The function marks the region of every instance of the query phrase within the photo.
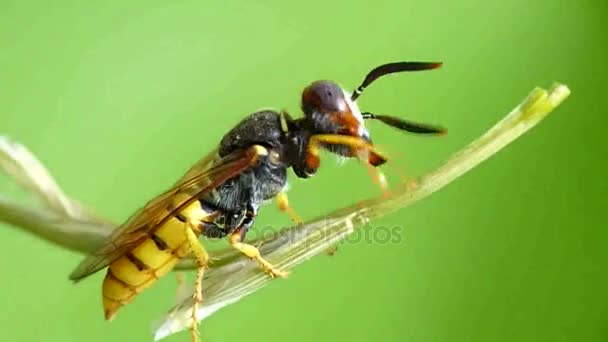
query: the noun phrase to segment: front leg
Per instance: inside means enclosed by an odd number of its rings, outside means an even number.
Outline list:
[[[351,149],[352,157],[356,157],[366,163],[371,176],[373,177],[374,182],[378,184],[382,190],[385,196],[389,196],[388,187],[384,174],[376,168],[386,162],[387,158],[377,151],[371,143],[359,137],[335,134],[318,134],[310,137],[306,153],[305,164],[309,170],[316,170],[320,164],[319,151],[323,144],[330,144],[346,146]]]
[[[237,228],[231,235],[229,239],[231,246],[243,253],[248,257],[257,261],[260,267],[269,275],[273,278],[276,277],[287,277],[288,272],[276,268],[269,262],[262,257],[259,250],[254,246],[242,242],[248,230],[252,226],[255,213],[249,209],[240,227]]]
[[[309,139],[306,154],[306,165],[310,168],[317,169],[320,163],[319,155],[319,151],[323,144],[329,144],[345,146],[351,148],[351,153],[350,157],[355,157],[374,167],[380,166],[386,162],[387,158],[380,153],[371,143],[359,137],[337,134],[317,134],[311,136]]]

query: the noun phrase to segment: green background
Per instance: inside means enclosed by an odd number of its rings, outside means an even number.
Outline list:
[[[608,341],[608,299],[606,209],[608,143],[606,137],[608,98],[608,4],[605,0],[555,1],[300,1],[146,1],[118,3],[4,1],[0,2],[0,132],[26,144],[47,165],[67,192],[103,215],[119,222],[171,183],[193,162],[215,146],[223,134],[247,114],[263,107],[284,108],[298,115],[300,90],[314,79],[333,79],[351,90],[373,66],[396,60],[439,60],[445,63],[442,70],[389,77],[378,82],[358,101],[363,109],[447,126],[451,133],[443,138],[422,138],[397,132],[374,122],[368,125],[376,142],[396,157],[386,173],[418,175],[433,167],[490,127],[536,86],[549,86],[554,80],[568,84],[574,93],[555,113],[533,131],[445,189],[413,207],[375,222],[376,227],[402,227],[396,242],[352,242],[341,246],[334,257],[320,256],[295,269],[288,281],[278,281],[204,321],[201,328],[204,341],[332,341],[343,339],[358,341]],[[120,312],[112,324],[103,321],[100,291],[101,273],[74,287],[66,277],[82,256],[56,247],[3,224],[0,228],[0,341],[150,341],[150,324],[174,303],[176,279],[169,275]],[[378,193],[365,169],[352,162],[340,167],[328,156],[317,178],[304,181],[291,175],[291,204],[308,219]],[[263,209],[257,225],[281,227],[289,222],[273,205]],[[13,196],[23,196],[14,184],[2,177],[2,193]],[[187,332],[166,341],[189,341]]]

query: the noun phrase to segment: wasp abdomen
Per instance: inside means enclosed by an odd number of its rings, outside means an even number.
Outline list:
[[[136,247],[110,264],[102,286],[104,312],[106,320],[112,319],[121,306],[125,305],[132,301],[137,294],[154,284],[154,282],[172,270],[178,260],[186,256],[190,251],[190,246],[187,239],[186,232],[189,227],[187,221],[198,221],[200,226],[205,224],[203,212],[209,217],[215,213],[204,212],[200,202],[196,201],[176,215],[169,219],[155,231],[149,233],[149,237]]]

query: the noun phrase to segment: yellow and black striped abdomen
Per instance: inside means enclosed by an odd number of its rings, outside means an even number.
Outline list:
[[[195,201],[180,213],[180,219],[172,217],[154,231],[149,233],[149,237],[136,247],[110,264],[102,286],[104,313],[106,319],[112,319],[120,307],[129,303],[139,293],[152,285],[161,277],[171,271],[179,259],[185,257],[190,251],[190,246],[186,234],[186,230],[191,228],[184,220],[191,222],[205,222],[208,217],[214,214],[207,212],[202,209],[199,201]]]

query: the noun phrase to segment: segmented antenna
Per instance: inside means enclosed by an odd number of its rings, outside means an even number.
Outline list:
[[[442,135],[447,134],[447,130],[441,127],[418,123],[409,121],[399,118],[391,116],[385,115],[379,115],[368,112],[364,112],[362,115],[364,119],[373,119],[378,120],[388,125],[401,130],[413,133],[422,134],[435,134]]]
[[[361,95],[365,88],[378,78],[385,75],[399,72],[410,71],[418,71],[435,69],[442,66],[442,62],[396,62],[382,65],[375,68],[369,72],[360,86],[355,90],[351,96],[351,100],[354,101]]]

